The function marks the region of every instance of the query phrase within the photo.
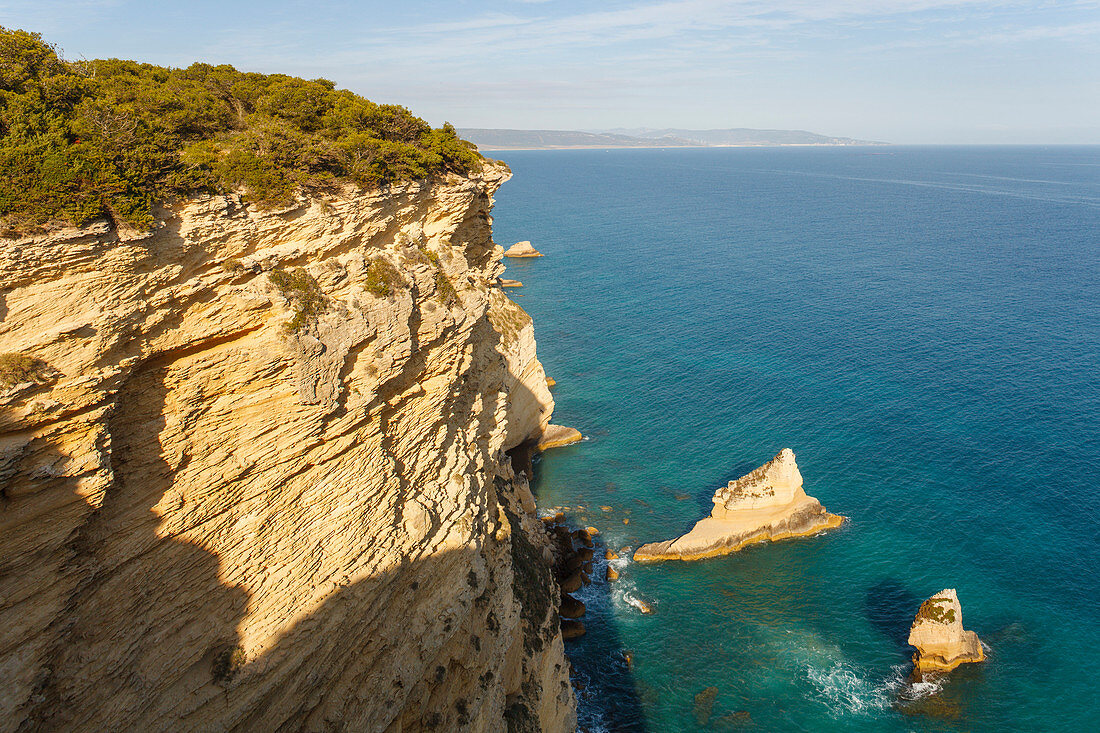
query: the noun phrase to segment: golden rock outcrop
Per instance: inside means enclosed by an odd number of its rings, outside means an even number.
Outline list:
[[[544,256],[532,246],[531,242],[525,240],[514,244],[504,252],[504,257],[517,258],[530,258]]]
[[[752,543],[812,535],[839,526],[845,518],[827,512],[817,499],[807,495],[803,488],[803,480],[791,449],[784,449],[771,461],[716,491],[712,499],[714,506],[711,515],[697,522],[691,531],[677,539],[643,545],[633,554],[636,561],[650,562],[670,559],[693,560],[733,553]]]
[[[504,730],[506,719],[553,732],[574,729],[575,706],[555,610],[560,595],[547,561],[550,554],[525,477],[514,473],[504,449],[540,438],[554,409],[527,315],[493,285],[503,269],[491,233],[491,196],[509,174],[492,164],[473,176],[305,198],[285,210],[261,213],[231,194],[184,201],[158,212],[158,226],[146,236],[121,233],[106,222],[0,243],[0,352],[27,355],[43,364],[37,379],[0,385],[0,667],[0,731],[45,729],[116,730]]]
[[[955,589],[944,589],[924,602],[916,614],[907,642],[918,650],[913,657],[914,673],[921,676],[927,673],[949,672],[964,663],[980,662],[984,660],[984,650],[976,633],[963,628],[961,606]]]

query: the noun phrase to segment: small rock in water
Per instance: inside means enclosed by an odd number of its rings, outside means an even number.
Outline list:
[[[608,548],[605,552],[605,559],[610,561],[611,560],[618,559],[620,556]]]
[[[580,570],[565,578],[561,583],[561,589],[563,593],[571,593],[580,589],[583,584],[583,574]]]
[[[718,692],[718,688],[713,686],[707,688],[695,695],[693,709],[693,715],[697,724],[704,727],[709,721]]]
[[[568,594],[563,594],[561,600],[559,614],[562,618],[569,619],[576,619],[584,616],[586,612],[585,604],[581,601]]]
[[[625,600],[632,606],[644,614],[649,614],[653,613],[653,609],[651,605],[642,600],[632,596],[626,596]]]
[[[584,635],[586,631],[584,623],[578,620],[565,619],[561,623],[561,631],[563,640],[567,640],[577,638]]]
[[[600,506],[601,511],[606,512],[610,512],[613,510],[611,506],[603,505],[604,506]]]
[[[742,710],[724,715],[717,719],[714,726],[715,730],[738,730],[755,725],[751,715],[748,711]]]
[[[599,534],[599,530],[596,528],[589,525],[586,529],[587,533],[591,536],[595,536]]]
[[[626,525],[630,524],[629,523],[629,519],[628,518],[624,518],[623,520],[623,524]]]
[[[611,582],[619,579],[620,576],[617,570],[613,566],[608,565],[607,567],[606,578],[608,582]]]
[[[633,669],[633,665],[634,659],[632,652],[624,650],[622,654],[623,659],[629,669]]]

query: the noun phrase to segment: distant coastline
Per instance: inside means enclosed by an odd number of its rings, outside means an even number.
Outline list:
[[[644,128],[622,129],[594,132],[574,130],[531,130],[476,128],[458,129],[458,135],[484,150],[596,149],[734,147],[775,147],[786,146],[809,147],[885,145],[889,143],[823,135],[803,130],[777,130],[742,128],[699,130],[671,128],[657,129]]]
[[[600,150],[623,149],[650,150],[683,149],[746,148],[767,148],[790,147],[804,148],[813,147],[878,147],[891,145],[891,143],[869,142],[859,142],[855,143],[779,143],[707,145],[702,144],[690,145],[658,145],[646,146],[618,144],[598,145],[529,146],[478,146],[478,152],[497,152],[520,151],[549,150]]]

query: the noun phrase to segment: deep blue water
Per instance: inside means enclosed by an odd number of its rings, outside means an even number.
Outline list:
[[[889,148],[868,148],[506,152],[515,177],[497,195],[494,232],[503,245],[529,238],[546,257],[508,262],[508,276],[525,282],[516,299],[534,317],[540,356],[557,385],[555,421],[579,428],[590,440],[544,456],[535,486],[542,508],[566,506],[577,521],[598,526],[612,549],[677,536],[707,513],[713,489],[790,447],[796,452],[808,493],[852,520],[843,529],[815,538],[756,546],[733,556],[692,563],[624,564],[620,583],[597,582],[579,594],[589,604],[587,636],[567,645],[581,686],[582,725],[593,730],[839,730],[1080,731],[1100,726],[1100,691],[1090,669],[1100,648],[1100,318],[1100,148]],[[944,686],[906,707],[894,705],[908,670],[907,629],[921,600],[945,587],[957,587],[967,623],[988,644],[988,663],[958,670]],[[710,685],[719,688],[712,713],[701,727],[694,718],[693,697]],[[643,616],[628,603],[631,596],[653,603],[656,613]]]

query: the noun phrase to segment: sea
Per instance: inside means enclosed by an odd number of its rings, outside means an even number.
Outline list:
[[[594,583],[577,594],[587,605],[585,636],[566,643],[585,731],[1100,731],[1100,684],[1092,677],[1100,643],[1100,147],[879,147],[599,150],[498,152],[515,174],[496,196],[494,234],[503,246],[530,239],[544,258],[507,261],[506,277],[524,282],[512,295],[534,318],[539,356],[556,384],[554,422],[578,428],[586,440],[544,454],[535,467],[539,511],[564,510],[574,524],[600,530]],[[842,528],[811,538],[760,544],[728,556],[693,562],[633,563],[624,549],[680,535],[709,512],[714,489],[771,459],[783,448],[794,449],[808,493],[849,520]],[[921,602],[944,588],[957,588],[965,626],[981,636],[988,659],[935,682],[912,684],[908,628]],[[603,547],[619,552],[620,581],[606,583]]]

